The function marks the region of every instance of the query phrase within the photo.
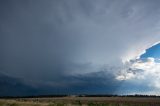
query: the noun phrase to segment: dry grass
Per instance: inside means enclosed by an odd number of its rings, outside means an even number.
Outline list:
[[[62,97],[60,98],[29,98],[11,99],[0,99],[0,106],[160,106],[160,98],[139,98],[121,97]]]

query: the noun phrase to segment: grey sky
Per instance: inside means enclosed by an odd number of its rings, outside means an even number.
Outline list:
[[[72,82],[64,80],[67,77],[76,77],[80,75],[84,76],[77,79],[81,80],[87,78],[94,73],[111,73],[113,76],[124,67],[124,62],[131,59],[134,59],[141,54],[149,47],[160,40],[159,32],[160,18],[160,0],[83,0],[12,0],[0,0],[0,50],[1,48],[0,57],[0,71],[9,75],[31,81],[49,83],[54,86],[58,80],[60,85],[68,85]],[[114,82],[115,78],[109,78],[106,74],[106,83],[109,79]],[[99,81],[97,77],[92,77],[92,79]],[[90,83],[88,79],[84,82]]]

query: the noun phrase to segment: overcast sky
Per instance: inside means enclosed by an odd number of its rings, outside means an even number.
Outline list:
[[[160,41],[160,0],[1,0],[0,3],[0,72],[15,77],[21,78],[35,84],[43,83],[55,87],[61,87],[73,89],[76,92],[82,92],[86,89],[85,93],[90,91],[103,93],[108,92],[121,92],[119,93],[127,92],[131,93],[144,91],[152,93],[152,89],[156,89],[160,88],[160,83],[151,81],[156,79],[148,79],[147,78],[149,74],[154,73],[152,77],[155,77],[155,71],[150,72],[144,64],[150,64],[155,63],[154,58],[148,58],[147,61],[139,62],[142,61],[139,57],[149,48]],[[151,86],[146,84],[148,80],[151,82]],[[134,64],[136,64],[144,66],[143,68]],[[156,67],[159,67],[159,63],[156,63]],[[141,78],[142,74],[146,78]],[[160,78],[155,80],[160,82]],[[134,73],[138,71],[138,75]],[[130,70],[128,74],[128,69]],[[147,72],[147,74],[143,73]]]

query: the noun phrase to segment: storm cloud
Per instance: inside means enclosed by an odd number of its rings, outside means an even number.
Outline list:
[[[147,48],[160,41],[159,30],[160,20],[160,13],[159,0],[122,0],[124,1],[116,0],[46,0],[48,1],[40,0],[0,0],[0,50],[1,48],[0,57],[0,72],[4,73],[11,76],[20,78],[33,83],[49,84],[50,86],[67,87],[75,88],[79,93],[78,89],[87,88],[94,79],[93,87],[92,91],[97,90],[96,85],[97,84],[106,88],[116,91],[123,81],[116,80],[116,75],[126,66],[126,62],[137,58],[144,53]],[[109,82],[114,82],[110,84]],[[102,73],[104,74],[97,74]]]

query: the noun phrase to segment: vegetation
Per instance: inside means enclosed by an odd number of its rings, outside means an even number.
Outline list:
[[[133,97],[57,97],[59,98],[53,97],[55,98],[51,97],[53,98],[23,98],[5,99],[0,99],[0,106],[160,106],[160,98],[148,98],[144,97],[139,98]]]

